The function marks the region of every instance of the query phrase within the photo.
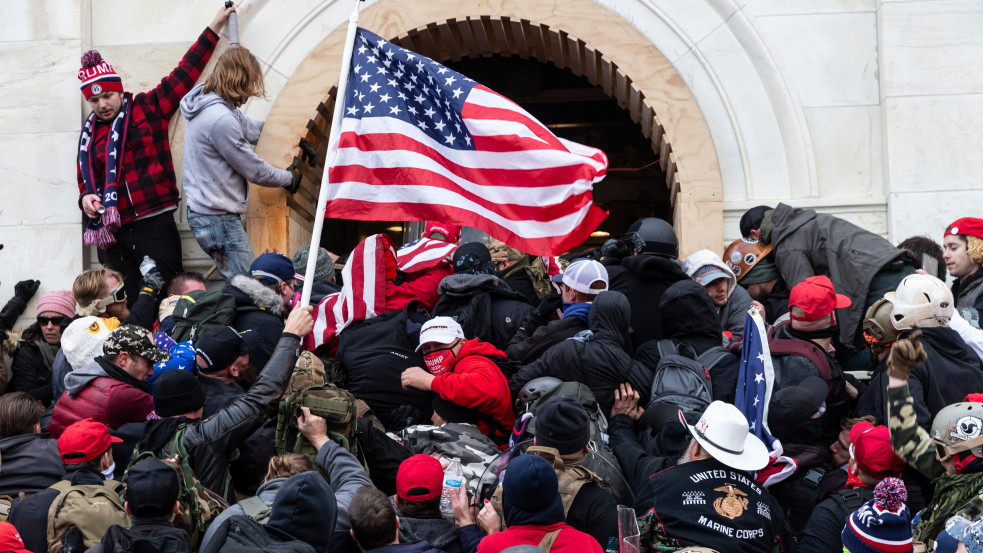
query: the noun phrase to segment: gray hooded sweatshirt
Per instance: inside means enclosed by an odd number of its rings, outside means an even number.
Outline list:
[[[250,146],[257,142],[263,127],[263,122],[248,118],[213,92],[203,93],[203,84],[199,84],[186,95],[180,103],[181,111],[187,120],[184,143],[183,187],[189,209],[195,213],[213,215],[244,213],[247,205],[248,181],[266,187],[285,187],[291,183],[292,175],[288,171],[277,169],[256,155]]]

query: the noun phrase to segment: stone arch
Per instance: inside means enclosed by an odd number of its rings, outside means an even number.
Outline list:
[[[644,135],[653,141],[667,175],[674,220],[684,254],[705,247],[719,249],[723,239],[723,202],[722,181],[713,141],[699,106],[683,77],[653,43],[622,17],[590,0],[576,0],[535,3],[500,0],[477,15],[447,13],[465,9],[467,2],[415,4],[412,11],[396,0],[380,0],[361,11],[360,25],[438,60],[506,54],[533,58],[581,74],[614,98],[640,126]],[[299,58],[289,77],[271,109],[256,153],[269,159],[281,159],[284,167],[297,152],[291,148],[305,133],[325,144],[333,101],[331,91],[336,82],[345,30],[339,22],[323,41],[302,57],[295,52],[296,30],[288,41],[276,45],[265,60],[274,68],[284,65],[283,58]],[[257,249],[275,245],[292,249],[309,241],[308,221],[313,215],[315,188],[307,188],[292,199],[279,190],[253,189],[246,223]],[[305,180],[319,182],[320,168],[305,174]],[[491,10],[495,15],[479,14]]]

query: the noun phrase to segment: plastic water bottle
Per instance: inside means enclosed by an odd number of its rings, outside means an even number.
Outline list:
[[[150,272],[156,268],[156,263],[154,259],[149,256],[145,255],[143,259],[140,264],[139,268],[142,276],[146,276]]]
[[[444,472],[444,482],[440,502],[440,510],[444,517],[453,521],[453,516],[452,495],[457,494],[464,481],[464,474],[459,458],[454,457]]]

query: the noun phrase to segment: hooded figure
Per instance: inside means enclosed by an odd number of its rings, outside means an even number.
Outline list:
[[[752,301],[750,294],[744,288],[737,285],[737,279],[733,272],[716,253],[707,249],[696,252],[686,258],[683,264],[683,269],[691,278],[704,287],[712,283],[701,280],[700,273],[708,266],[714,267],[726,275],[727,282],[726,295],[726,303],[719,305],[715,302],[715,309],[719,317],[721,330],[735,334],[743,334],[746,312]],[[663,325],[667,319],[663,315]]]
[[[438,289],[440,300],[436,302],[432,312],[433,316],[451,316],[461,324],[466,336],[473,336],[500,349],[504,349],[518,329],[519,325],[534,309],[521,294],[514,291],[501,279],[492,275],[457,274],[445,277],[440,283]]]
[[[494,533],[484,538],[478,546],[478,553],[492,553],[517,545],[541,545],[556,531],[552,545],[548,548],[551,553],[580,553],[587,551],[599,553],[602,547],[589,535],[581,532],[566,524],[556,474],[552,466],[546,459],[536,455],[522,455],[509,464],[503,484],[502,508],[507,529],[502,532]]]
[[[326,553],[330,548],[335,527],[337,506],[334,493],[323,477],[314,471],[308,471],[290,477],[282,486],[277,494],[266,526],[284,532],[294,538],[305,542],[312,546],[317,553]]]
[[[694,350],[688,354],[697,356],[714,347],[722,345],[723,336],[721,332],[716,310],[710,298],[701,285],[691,280],[675,282],[666,291],[659,304],[659,314],[665,339],[671,340],[677,347],[684,345],[680,352],[688,346]],[[661,358],[659,351],[659,341],[651,341],[642,345],[635,354],[635,358],[653,372]]]
[[[631,305],[631,340],[634,350],[647,341],[660,339],[664,337],[660,319],[653,316],[658,313],[658,305],[662,296],[670,285],[678,281],[690,279],[677,261],[654,255],[633,255],[622,259],[620,266],[608,266],[609,280],[609,290],[614,290],[622,293],[628,297]]]
[[[619,292],[608,291],[598,294],[592,305],[588,319],[589,329],[548,349],[537,361],[522,368],[512,378],[509,384],[512,395],[516,397],[523,386],[532,379],[550,375],[565,381],[579,381],[589,387],[605,413],[610,412],[614,399],[614,390],[623,382],[630,382],[634,388],[644,394],[650,389],[652,377],[651,373],[646,367],[632,359],[628,352],[630,347],[629,330],[631,311],[627,298]],[[647,404],[647,397],[642,397],[640,403]]]

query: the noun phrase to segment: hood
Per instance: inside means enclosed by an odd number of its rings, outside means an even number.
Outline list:
[[[944,360],[945,364],[959,363],[974,366],[981,366],[981,360],[966,343],[956,331],[948,327],[933,327],[931,328],[921,328],[922,334],[921,341],[931,348],[929,352],[929,363],[934,358]],[[909,329],[901,331],[900,338],[906,338],[914,331]],[[934,357],[932,350],[939,355]]]
[[[492,344],[475,339],[471,339],[464,342],[460,351],[453,361],[455,365],[461,360],[466,357],[472,355],[487,357],[500,357],[504,358],[508,356]]]
[[[203,93],[204,84],[203,83],[196,86],[184,96],[180,103],[180,109],[185,118],[190,120],[210,106],[220,104],[227,110],[232,110],[233,108],[214,92]]]
[[[460,296],[471,296],[477,291],[499,291],[506,294],[512,295],[516,294],[513,290],[506,282],[494,275],[488,275],[457,274],[450,275],[442,279],[438,287],[438,293],[441,295]]]
[[[537,455],[521,455],[509,464],[503,483],[502,507],[506,525],[510,527],[517,525],[550,525],[565,521],[563,505],[558,489],[558,481],[554,468],[546,459]]]
[[[246,275],[236,275],[230,281],[224,288],[223,293],[232,295],[235,299],[237,308],[253,306],[266,310],[278,316],[282,316],[284,308],[283,300],[279,294],[251,277]]]
[[[775,235],[770,236],[770,241],[776,249],[778,245],[777,242],[784,238],[793,234],[795,230],[809,223],[817,217],[817,212],[809,209],[798,209],[782,203],[779,203],[771,215],[771,219],[774,224],[773,228],[781,227],[781,235],[776,237]]]
[[[630,305],[627,299],[622,293],[615,291],[606,291],[598,294],[592,303],[588,319],[588,327],[592,331],[594,339],[605,338],[613,341],[622,346],[628,342],[631,314]]]
[[[672,284],[663,295],[659,304],[659,315],[662,319],[663,337],[677,339],[694,347],[698,354],[721,344],[722,337],[719,318],[716,308],[703,286],[691,280],[683,280]]]
[[[683,279],[689,279],[688,275],[682,270],[682,266],[679,262],[652,255],[636,255],[628,257],[622,259],[621,265],[629,270],[640,278],[649,281],[658,281],[670,283]]]
[[[321,475],[312,470],[290,477],[281,487],[274,500],[267,525],[309,544],[319,553],[328,552],[337,516],[337,505],[334,493]]]
[[[64,379],[66,390],[70,396],[76,396],[90,383],[96,378],[109,376],[101,366],[95,361],[86,365],[67,374]]]
[[[400,522],[399,533],[400,543],[428,542],[434,548],[446,552],[450,546],[459,541],[459,528],[439,515],[431,517],[410,517],[400,514]]]
[[[729,298],[737,283],[737,279],[733,272],[723,261],[717,253],[707,249],[703,249],[696,252],[686,258],[683,263],[683,270],[692,280],[700,268],[707,265],[713,265],[721,270],[729,276],[727,293]]]

